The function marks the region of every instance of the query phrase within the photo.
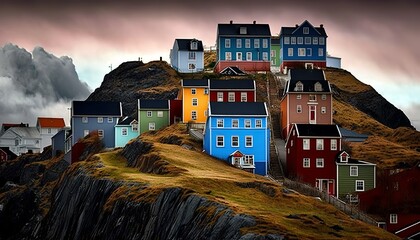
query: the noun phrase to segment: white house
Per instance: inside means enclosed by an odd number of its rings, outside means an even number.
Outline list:
[[[170,51],[170,62],[172,67],[179,72],[184,73],[189,73],[200,72],[204,70],[204,50],[203,46],[202,41],[195,39],[175,39],[173,47]]]
[[[27,125],[19,127],[12,127],[6,130],[0,138],[0,147],[8,147],[10,151],[11,151],[18,156],[28,152],[39,153],[41,149],[41,136],[37,128],[38,127],[30,127]]]
[[[50,145],[52,144],[51,139],[54,135],[58,133],[59,130],[66,126],[63,118],[56,118],[38,117],[36,127],[38,130],[40,134],[41,138],[41,142],[40,146],[41,152],[45,147]]]

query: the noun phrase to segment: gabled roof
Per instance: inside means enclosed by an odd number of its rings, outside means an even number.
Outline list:
[[[299,93],[331,93],[331,89],[328,81],[324,81],[310,80],[303,81],[293,80],[289,80],[285,89],[286,93],[292,92]],[[322,89],[320,90],[322,91],[315,91],[315,86],[317,83],[321,84]],[[296,86],[299,83],[303,85],[303,91],[298,91],[296,87]]]
[[[359,160],[352,158],[351,157],[347,152],[343,150],[338,153],[335,160],[336,160],[336,163],[341,164],[349,164],[366,165],[376,165],[376,164],[364,161]],[[340,158],[342,154],[347,154],[348,158],[347,162],[342,162],[341,163]]]
[[[324,28],[322,24],[321,23],[320,27],[314,27],[309,21],[305,20],[302,24],[298,25],[297,23],[295,27],[281,27],[280,35],[293,35],[294,32],[303,25],[305,25],[307,24],[314,28],[320,35],[321,36],[327,37],[327,35]]]
[[[256,23],[252,24],[236,23],[230,22],[232,23],[224,24],[218,24],[218,28],[217,32],[218,36],[262,36],[271,37],[271,33],[270,29],[269,24],[258,24]],[[246,32],[245,34],[241,34],[241,28],[246,28]]]
[[[271,45],[280,45],[280,38],[278,37],[271,37]]]
[[[138,102],[138,106],[140,110],[149,109],[169,109],[169,102],[168,100],[152,99],[139,99]]]
[[[37,123],[37,127],[38,126],[42,128],[61,128],[65,127],[65,123],[63,118],[52,118],[42,117],[38,117]]]
[[[73,101],[72,104],[72,116],[118,116],[118,117],[122,116],[122,106],[120,102],[102,101]]]
[[[181,80],[181,86],[184,87],[207,87],[208,85],[208,80],[206,79],[185,79]]]
[[[320,69],[290,69],[289,73],[291,81],[292,80],[297,80],[302,81],[313,80],[322,81],[326,80],[325,78],[324,71]]]
[[[40,133],[36,127],[11,127],[5,132],[3,136],[7,136],[7,133],[11,133],[22,138],[41,138]]]
[[[182,51],[204,51],[203,45],[202,41],[195,39],[175,39],[176,44],[178,45],[178,49]],[[191,49],[191,43],[192,41],[196,41],[197,43],[197,49]]]
[[[133,117],[129,116],[124,116],[126,117],[121,117],[118,121],[117,126],[126,126],[131,125],[134,121],[137,122],[137,119]]]
[[[225,68],[220,72],[220,74],[227,75],[246,75],[246,73],[239,68],[235,66],[229,66]]]
[[[226,90],[230,89],[237,90],[235,89],[246,90],[255,90],[255,84],[254,80],[250,79],[231,79],[223,80],[215,79],[211,79],[210,82],[210,90]]]
[[[209,116],[264,116],[268,116],[268,114],[265,102],[209,102]]]
[[[369,135],[364,134],[360,134],[356,132],[340,127],[339,128],[339,129],[344,140],[351,142],[362,142],[366,140],[369,136]]]
[[[316,124],[294,124],[296,128],[298,137],[336,137],[341,138],[341,135],[338,129],[337,125]]]

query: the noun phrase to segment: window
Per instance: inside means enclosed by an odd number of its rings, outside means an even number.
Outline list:
[[[358,166],[350,166],[350,176],[358,176]]]
[[[390,214],[390,223],[393,224],[397,224],[398,223],[397,214]]]
[[[204,116],[208,117],[206,116],[208,116],[208,111],[206,109],[204,112]]]
[[[307,48],[306,51],[306,55],[308,56],[312,56],[312,49],[311,48]]]
[[[237,136],[232,136],[231,139],[231,146],[234,147],[239,147],[239,137]]]
[[[327,97],[326,94],[322,94],[321,98],[322,100],[326,100]]]
[[[248,61],[252,61],[252,52],[247,52],[246,55],[246,60]]]
[[[155,124],[156,123],[152,122],[148,124],[148,129],[152,131],[153,130],[155,130]]]
[[[268,61],[268,52],[263,52],[262,55],[262,60],[264,61]]]
[[[224,136],[217,136],[216,139],[216,146],[219,147],[224,147]]]
[[[225,48],[230,48],[231,43],[230,39],[225,39]]]
[[[250,39],[245,39],[245,48],[250,48],[251,43],[250,45]]]
[[[147,111],[147,117],[152,117],[153,116],[152,111]]]
[[[191,114],[192,121],[193,120],[197,120],[197,112],[196,111],[192,111]]]
[[[236,48],[242,48],[242,39],[236,39]]]
[[[249,119],[245,119],[244,123],[245,122],[244,126],[245,124],[245,128],[251,128],[251,120]]]
[[[98,117],[97,120],[98,123],[103,123],[103,117]]]
[[[247,93],[245,92],[241,92],[241,102],[247,102]]]
[[[251,136],[245,136],[245,147],[252,147],[253,145],[253,137]]]
[[[276,60],[277,59],[273,58],[271,60],[271,65],[276,65]]]
[[[293,48],[288,48],[288,55],[289,57],[293,56]]]
[[[236,55],[236,61],[242,61],[243,60],[242,57],[242,52],[237,52]]]
[[[232,56],[231,52],[226,52],[225,55],[225,59],[229,61],[232,60]]]
[[[303,84],[301,82],[297,82],[299,83],[296,83],[296,86],[294,90],[297,91],[301,91],[299,92],[303,91]]]
[[[324,45],[325,43],[325,38],[323,37],[319,37],[319,45]]]
[[[319,48],[318,50],[318,54],[319,56],[323,56],[324,55],[323,48]]]
[[[233,92],[228,92],[228,102],[235,102],[235,93]]]
[[[196,88],[192,88],[191,90],[191,94],[194,95],[196,94]]]
[[[321,114],[326,114],[326,107],[321,107]]]
[[[192,70],[196,69],[196,65],[193,63],[189,63],[188,65],[188,69],[191,70]]]
[[[132,124],[132,130],[133,132],[137,132],[138,130],[138,125],[139,124],[136,123]]]
[[[128,134],[128,129],[124,127],[124,128],[121,129],[121,135],[123,136],[127,136]]]
[[[364,191],[364,180],[356,180],[355,185],[356,191]]]
[[[303,150],[310,150],[310,139],[303,139]]]
[[[270,57],[272,57],[272,58],[276,56],[276,51],[275,50],[271,50],[270,53]]]
[[[241,35],[246,34],[247,34],[247,27],[240,27],[240,33]]]
[[[284,37],[284,44],[290,44],[290,37]]]
[[[296,99],[300,100],[302,96],[303,95],[300,94],[296,95]]]
[[[331,150],[337,150],[337,139],[331,139]]]
[[[84,130],[84,137],[88,135],[89,135],[89,130]]]
[[[255,122],[255,127],[258,128],[262,128],[262,120],[260,119],[256,119]]]
[[[297,111],[296,109],[297,113],[302,113],[302,106],[301,105],[297,105]]]
[[[159,118],[163,117],[163,111],[157,111],[157,117],[161,117]]]
[[[263,39],[263,48],[268,48],[268,39]]]
[[[298,45],[299,44],[303,44],[303,37],[298,37],[297,40]]]
[[[244,158],[244,165],[254,165],[254,155],[245,155]]]
[[[319,44],[318,43],[318,37],[313,37],[312,39],[312,43],[315,45]]]
[[[82,123],[88,123],[88,117],[82,117]]]
[[[254,42],[254,48],[260,48],[260,40],[259,39],[255,39]]]
[[[192,106],[198,106],[198,99],[196,98],[192,98]]]
[[[191,41],[191,42],[190,46],[192,50],[197,50],[198,47],[196,46],[198,45],[197,42],[198,41]]]
[[[317,82],[316,82],[314,86],[315,91],[320,92],[318,91],[323,91],[323,89],[321,83]]]
[[[191,60],[195,60],[196,58],[196,52],[189,52],[189,59]]]
[[[98,134],[99,138],[103,138],[104,136],[104,130],[98,130]]]
[[[239,126],[239,120],[237,119],[232,119],[232,128],[238,128]]]
[[[309,34],[309,27],[303,27],[303,34]]]
[[[217,127],[219,128],[223,128],[224,126],[224,120],[222,119],[217,119]]]
[[[208,95],[209,93],[209,89],[208,88],[204,88],[204,94]]]
[[[48,128],[47,130],[47,134],[48,132],[50,134],[52,130],[50,129],[52,128]]]
[[[316,95],[309,95],[309,101],[316,101]]]
[[[223,92],[217,92],[217,101],[219,102],[223,102]]]
[[[306,45],[310,45],[311,43],[311,37],[305,37],[305,43]]]
[[[296,37],[291,37],[291,44],[296,44]]]
[[[306,168],[310,168],[310,158],[303,158],[303,167]]]
[[[324,139],[316,139],[316,150],[323,150],[324,148]]]
[[[324,166],[324,159],[322,158],[316,158],[316,167],[319,168],[323,168]]]
[[[304,48],[298,48],[298,56],[305,56],[306,54],[306,49]]]

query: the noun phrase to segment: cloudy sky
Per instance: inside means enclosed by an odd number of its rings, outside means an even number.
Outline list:
[[[420,129],[420,48],[420,29],[417,25],[420,21],[420,4],[415,1],[406,0],[394,1],[311,1],[307,0],[283,1],[279,0],[273,1],[262,0],[258,1],[178,1],[160,0],[145,4],[141,1],[113,1],[109,0],[95,1],[73,1],[33,0],[29,2],[22,0],[3,0],[0,7],[0,47],[8,43],[12,43],[31,52],[38,46],[57,56],[70,56],[81,81],[87,83],[92,91],[99,86],[105,74],[125,61],[141,59],[146,62],[160,58],[169,61],[169,52],[175,38],[199,38],[207,47],[215,44],[217,24],[230,22],[247,23],[269,23],[272,35],[279,34],[281,26],[293,26],[301,23],[306,19],[315,26],[324,25],[328,35],[328,53],[342,58],[342,67],[354,74],[361,81],[372,86],[389,101],[406,113],[416,127]]]

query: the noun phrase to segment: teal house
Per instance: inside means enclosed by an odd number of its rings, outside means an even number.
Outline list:
[[[139,136],[138,122],[135,118],[131,117],[123,117],[118,120],[118,122],[115,126],[115,147],[124,147],[130,140]]]
[[[350,158],[350,156],[346,151],[341,151],[338,155],[336,162],[337,171],[336,178],[337,186],[336,197],[346,201],[357,202],[358,197],[358,193],[366,191],[372,189],[376,187],[376,164]]]
[[[162,128],[170,125],[170,105],[169,100],[145,99],[138,99],[138,110],[139,130],[139,134],[149,131],[158,130]]]

